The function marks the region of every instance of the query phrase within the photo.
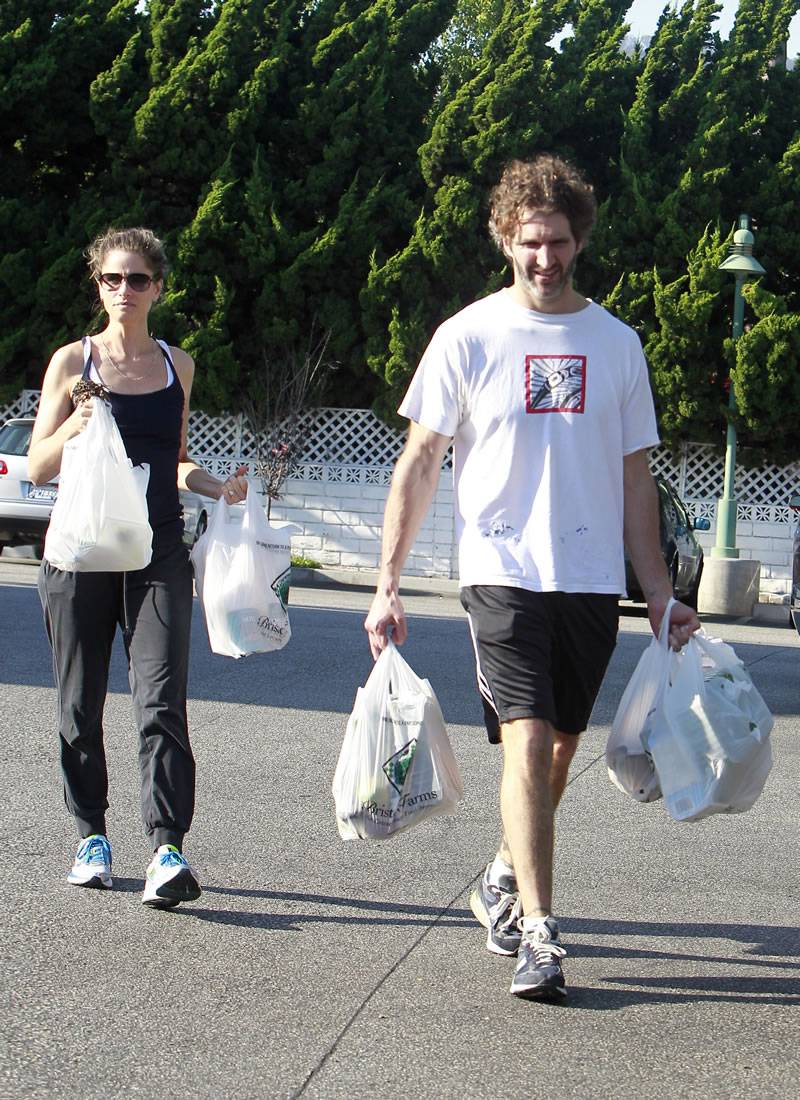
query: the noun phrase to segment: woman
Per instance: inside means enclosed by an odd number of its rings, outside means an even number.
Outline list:
[[[190,826],[194,805],[195,767],[187,730],[186,701],[192,598],[192,572],[183,535],[179,487],[233,503],[246,498],[245,466],[222,482],[198,467],[187,454],[187,423],[194,364],[186,352],[151,337],[147,315],[162,293],[167,266],[163,244],[149,229],[135,228],[108,231],[92,243],[86,255],[108,323],[102,331],[57,349],[47,368],[28,458],[29,476],[35,485],[50,481],[59,471],[64,443],[86,429],[94,403],[79,395],[103,386],[132,463],[150,463],[147,503],[153,534],[153,558],[145,569],[128,573],[63,572],[43,561],[38,582],[47,632],[52,648],[57,692],[65,802],[76,822],[81,840],[68,882],[82,886],[111,888],[111,847],[106,836],[107,782],[102,721],[112,643],[118,624],[122,628],[139,739],[142,819],[154,853],[146,872],[143,904],[164,908],[199,897],[201,891],[193,871],[182,854],[183,839]]]

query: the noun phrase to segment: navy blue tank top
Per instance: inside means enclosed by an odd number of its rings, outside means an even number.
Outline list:
[[[181,541],[183,534],[183,517],[177,484],[177,469],[180,451],[183,412],[185,399],[182,386],[174,370],[167,344],[159,340],[158,344],[165,356],[171,381],[164,389],[144,394],[121,394],[109,390],[110,405],[129,458],[134,465],[149,463],[150,469],[147,497],[150,524],[153,530],[153,550]],[[92,365],[90,340],[83,337],[84,365],[82,377],[91,381]]]

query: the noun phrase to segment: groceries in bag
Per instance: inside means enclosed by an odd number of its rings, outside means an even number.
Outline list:
[[[652,757],[667,809],[674,820],[695,821],[713,814],[749,811],[761,793],[773,764],[769,737],[774,719],[741,660],[737,657],[732,647],[700,630],[674,658],[671,680],[648,728],[642,734],[642,745]]]
[[[290,536],[300,528],[290,523],[278,529],[269,523],[256,491],[250,487],[243,507],[231,506],[221,499],[215,505],[208,527],[191,551],[197,593],[204,612],[211,649],[215,653],[236,658],[279,649],[286,645],[291,635],[288,606],[291,571]]]
[[[55,568],[68,572],[132,571],[143,569],[151,561],[153,532],[150,525],[146,493],[149,480],[149,464],[134,466],[129,459],[118,427],[109,407],[101,397],[93,396],[92,414],[84,431],[64,443],[58,492],[45,540],[44,558]]]
[[[463,795],[463,785],[439,705],[429,681],[418,678],[391,642],[380,655],[364,687],[358,689],[353,711],[349,718],[332,785],[338,830],[342,839],[385,839],[432,816],[453,812]]]
[[[642,736],[648,729],[668,685],[672,658],[669,642],[670,612],[676,601],[671,598],[663,615],[658,634],[643,653],[619,703],[606,746],[606,763],[609,776],[614,784],[637,801],[650,802],[661,798],[661,790],[652,757],[644,748]]]

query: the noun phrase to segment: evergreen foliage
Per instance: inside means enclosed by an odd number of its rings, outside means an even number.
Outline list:
[[[800,312],[789,310],[786,299],[772,294],[756,285],[745,285],[743,293],[757,320],[736,342],[734,380],[737,410],[732,419],[749,452],[742,456],[752,464],[761,464],[765,459],[780,464],[788,464],[798,459],[798,434],[796,416],[788,411],[800,408]]]
[[[646,348],[663,439],[724,442],[729,368],[735,367],[739,440],[755,454],[782,461],[796,449],[791,430],[800,412],[797,364],[800,287],[800,68],[781,64],[781,47],[800,0],[741,0],[733,31],[724,42],[716,31],[716,0],[688,0],[664,10],[649,48],[624,49],[626,0],[83,0],[3,0],[0,10],[0,243],[0,402],[38,384],[52,349],[97,324],[82,249],[110,224],[148,224],[166,239],[173,269],[152,323],[159,334],[186,347],[197,360],[195,403],[210,411],[242,408],[265,362],[288,362],[306,350],[314,322],[330,335],[326,354],[339,364],[328,400],[345,405],[371,405],[390,419],[433,329],[444,317],[507,281],[506,263],[487,236],[487,194],[508,159],[551,150],[574,161],[596,186],[599,223],[578,267],[577,286],[636,327]],[[746,292],[746,332],[732,347],[733,279],[719,269],[740,212],[750,213],[766,275]]]

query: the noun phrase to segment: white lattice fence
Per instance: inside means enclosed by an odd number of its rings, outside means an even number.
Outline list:
[[[275,506],[273,515],[301,523],[305,548],[326,559],[326,564],[344,564],[356,568],[376,568],[382,509],[395,461],[405,443],[405,434],[388,427],[369,410],[324,408],[307,412],[308,441],[304,459],[287,488],[286,502]],[[737,543],[743,555],[762,560],[762,588],[778,594],[788,591],[791,514],[788,504],[789,494],[800,486],[800,462],[784,467],[768,466],[754,471],[737,465],[735,491],[737,502]],[[660,446],[650,453],[651,468],[672,482],[694,516],[710,519],[713,531],[700,535],[705,548],[713,545],[717,501],[723,491],[724,459],[708,445],[690,445],[676,453]],[[252,434],[242,416],[215,417],[196,411],[189,416],[189,452],[214,474],[222,477],[244,461],[255,474],[255,448]],[[453,509],[443,478],[436,524],[435,564],[427,569],[442,576],[448,544],[444,528]],[[40,392],[25,389],[18,399],[1,412],[2,418],[35,414]],[[417,554],[415,572],[425,572],[425,552]],[[359,507],[370,522],[357,523]],[[442,469],[448,471],[451,463],[449,454]],[[354,527],[361,531],[357,540],[351,532]]]
[[[35,416],[39,403],[40,391],[36,390],[23,390],[19,397],[13,402],[0,410],[0,423],[9,418]]]

